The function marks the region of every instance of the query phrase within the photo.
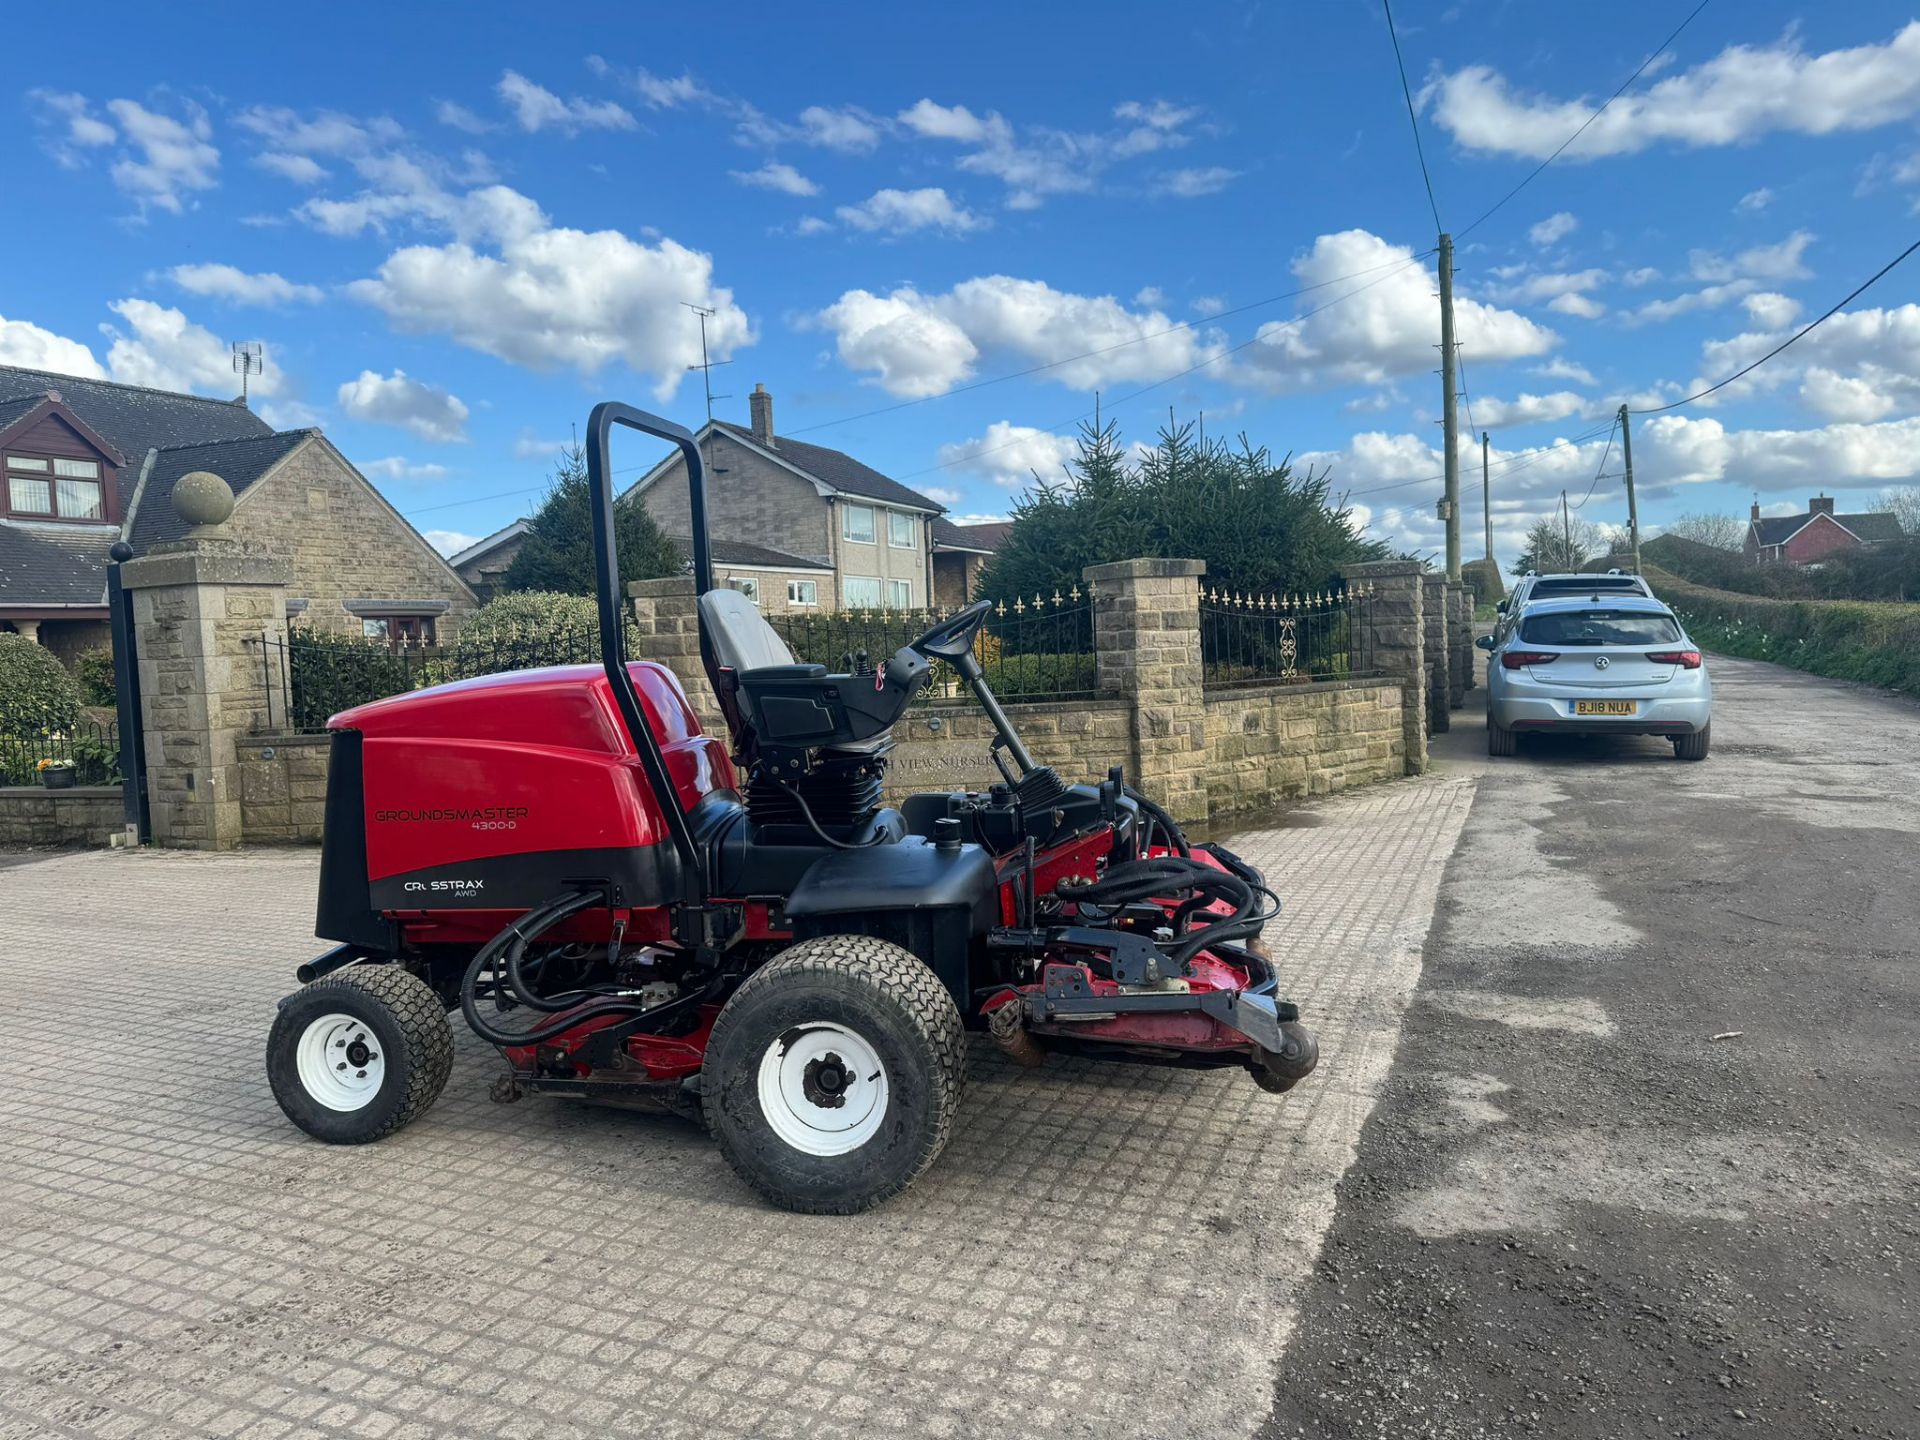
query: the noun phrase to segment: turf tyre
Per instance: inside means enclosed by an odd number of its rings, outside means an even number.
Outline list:
[[[428,1109],[442,1092],[452,1067],[453,1038],[445,1007],[429,985],[395,964],[363,964],[349,967],[309,984],[283,1001],[267,1038],[267,1071],[275,1099],[290,1120],[309,1135],[332,1144],[364,1144],[379,1140],[411,1123]],[[376,1093],[358,1108],[344,1110],[326,1105],[302,1077],[299,1055],[302,1042],[312,1027],[335,1015],[347,1015],[363,1023],[373,1038],[383,1069]]]

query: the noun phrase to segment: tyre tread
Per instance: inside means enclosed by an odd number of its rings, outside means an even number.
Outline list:
[[[373,1143],[407,1126],[435,1102],[449,1078],[453,1057],[453,1038],[446,1011],[432,987],[396,963],[354,965],[312,982],[303,993],[348,989],[370,996],[383,1006],[403,1035],[408,1050],[408,1088],[404,1100],[383,1123],[355,1143]]]

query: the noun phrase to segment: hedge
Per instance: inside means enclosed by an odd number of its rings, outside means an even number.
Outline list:
[[[72,729],[80,719],[82,697],[78,686],[54,654],[26,636],[0,632],[0,735],[27,737],[47,731],[64,732]]]
[[[1920,604],[1908,603],[1770,599],[1695,586],[1649,567],[1648,576],[1658,595],[1680,614],[1692,638],[1710,651],[1781,664],[1820,675],[1872,684],[1920,696]]]

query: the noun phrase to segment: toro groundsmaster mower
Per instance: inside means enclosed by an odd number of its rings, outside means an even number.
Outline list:
[[[983,1030],[1018,1063],[1040,1065],[1051,1050],[1121,1061],[1245,1069],[1265,1089],[1285,1092],[1314,1068],[1317,1044],[1282,998],[1259,932],[1279,906],[1258,872],[1221,847],[1189,843],[1169,816],[1116,772],[1073,785],[1031,758],[983,675],[974,644],[990,605],[968,605],[880,663],[800,664],[749,599],[712,583],[702,454],[685,428],[611,401],[591,413],[588,454],[602,663],[489,675],[366,704],[334,716],[316,933],[336,946],[299,969],[303,987],[282,1001],[267,1044],[270,1084],[285,1113],[307,1133],[335,1144],[375,1141],[420,1117],[451,1071],[451,1009],[507,1060],[495,1099],[538,1093],[681,1111],[706,1123],[735,1172],[773,1203],[805,1212],[856,1213],[904,1189],[945,1145],[966,1076],[966,1031]],[[687,469],[701,653],[733,744],[704,735],[673,673],[625,656],[609,454],[615,425],[676,443]],[[997,734],[991,753],[1005,780],[984,793],[929,793],[881,806],[890,732],[937,662],[965,678]]]

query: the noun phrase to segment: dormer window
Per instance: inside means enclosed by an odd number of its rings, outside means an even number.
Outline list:
[[[81,521],[101,521],[106,519],[105,493],[100,462],[95,460],[25,455],[8,452],[5,457],[7,512],[15,517]]]

